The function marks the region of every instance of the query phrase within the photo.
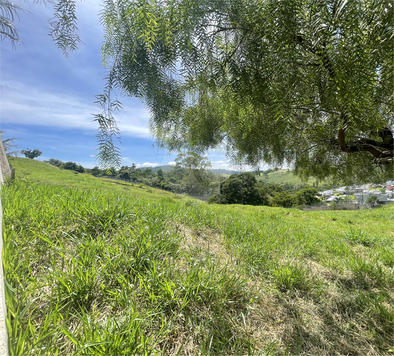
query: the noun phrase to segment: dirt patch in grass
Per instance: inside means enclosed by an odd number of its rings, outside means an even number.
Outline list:
[[[226,249],[224,245],[222,236],[219,234],[214,232],[207,229],[202,231],[201,230],[197,230],[178,224],[175,228],[179,233],[182,237],[183,242],[180,247],[186,251],[198,250],[202,250],[207,252],[211,254],[225,265],[233,265],[235,262],[235,257]]]
[[[232,327],[234,333],[238,335],[243,335],[253,341],[253,346],[256,350],[260,350],[267,354],[285,351],[285,347],[282,341],[286,334],[292,333],[293,328],[292,323],[294,321],[287,317],[285,308],[279,304],[269,282],[259,277],[255,278],[248,278],[246,286],[249,291],[250,300],[246,309],[241,311],[239,310],[228,311],[232,316],[233,320]],[[200,251],[211,254],[212,257],[217,260],[218,265],[229,267],[228,271],[237,275],[243,274],[242,269],[238,269],[236,263],[236,258],[228,251],[224,245],[223,237],[219,234],[210,230],[198,231],[183,225],[176,225],[176,228],[182,238],[181,248],[186,252]],[[174,352],[178,351],[183,344],[181,354],[190,355],[195,355],[195,350],[196,335],[190,339],[187,329],[184,325],[180,331],[179,339],[173,342]],[[201,311],[196,311],[199,315]]]
[[[339,276],[337,272],[322,265],[315,261],[311,260],[306,260],[307,264],[313,274],[320,278],[324,279],[328,281],[332,281],[337,280]]]

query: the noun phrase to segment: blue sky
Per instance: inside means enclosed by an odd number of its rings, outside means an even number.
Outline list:
[[[20,12],[16,24],[22,44],[13,45],[7,40],[1,42],[0,59],[0,130],[6,131],[5,138],[17,137],[18,150],[39,148],[43,153],[39,160],[54,158],[64,161],[73,161],[87,168],[91,168],[96,165],[97,144],[96,139],[97,125],[93,120],[92,114],[100,112],[100,107],[95,104],[95,95],[102,93],[106,71],[101,62],[101,45],[103,37],[103,31],[99,22],[100,1],[88,0],[77,3],[77,10],[79,33],[82,42],[77,50],[65,57],[61,50],[57,48],[49,35],[49,24],[53,11],[51,6],[20,1],[19,5],[29,12]],[[134,163],[142,167],[168,164],[174,161],[177,154],[168,155],[166,151],[157,148],[154,140],[149,132],[149,114],[142,102],[135,98],[121,97],[123,108],[116,116],[122,137],[120,146],[122,158],[122,165],[130,165]],[[213,151],[208,154],[214,168],[233,168],[226,161],[225,155],[219,151]]]

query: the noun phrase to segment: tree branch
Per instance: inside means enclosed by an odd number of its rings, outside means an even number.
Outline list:
[[[349,153],[359,152],[364,151],[370,152],[373,156],[381,161],[381,163],[392,163],[394,155],[393,146],[393,135],[391,131],[387,128],[380,130],[379,134],[382,138],[383,135],[383,143],[374,140],[368,139],[360,139],[356,142],[350,143],[352,144],[347,144],[345,140],[345,129],[341,127],[338,131],[338,140],[341,151]]]
[[[321,49],[316,49],[315,47],[307,45],[302,35],[296,35],[295,38],[297,43],[298,43],[302,46],[307,50],[319,57],[322,62],[323,67],[328,71],[330,78],[330,79],[334,79],[336,77],[336,73],[331,61],[327,54],[326,45],[325,41],[324,41]]]

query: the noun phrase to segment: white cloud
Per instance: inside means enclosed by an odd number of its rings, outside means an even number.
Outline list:
[[[170,161],[172,162],[168,162],[168,165],[175,166],[176,164],[176,162],[174,161]]]
[[[0,86],[1,97],[2,97],[0,109],[3,123],[21,124],[63,128],[70,129],[79,129],[96,131],[98,126],[93,120],[92,113],[99,113],[100,109],[97,105],[93,104],[94,98],[90,104],[88,100],[60,93],[46,91],[27,86],[17,82],[7,82]],[[142,107],[134,107],[126,106],[119,112],[115,113],[115,119],[117,120],[122,136],[145,137],[150,137],[149,130],[149,114],[147,110]],[[132,100],[128,100],[133,105]],[[138,101],[133,101],[138,105]]]
[[[220,164],[225,163],[225,161],[217,161],[213,163]]]
[[[142,164],[142,167],[155,167],[159,165],[158,163],[154,163],[146,162]]]
[[[91,169],[96,166],[97,166],[97,163],[93,161],[94,162],[90,161],[76,161],[75,163],[82,165],[85,168]]]

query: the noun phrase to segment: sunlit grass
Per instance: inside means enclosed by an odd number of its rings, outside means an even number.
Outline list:
[[[164,197],[171,199],[184,199],[183,196],[174,194],[163,190],[157,190],[140,183],[136,184],[107,178],[97,178],[89,174],[76,172],[69,170],[63,170],[47,163],[25,158],[11,157],[10,163],[16,170],[16,177],[20,179],[28,179],[31,181],[35,181],[80,189],[96,189],[102,192],[106,191],[108,192],[122,194],[131,194],[137,197],[147,197],[160,199]]]
[[[306,181],[304,181],[297,176],[295,175],[293,171],[279,169],[279,170],[271,172],[266,175],[261,176],[261,180],[262,179],[268,183],[275,184],[290,184],[296,186],[302,186],[306,184],[308,184],[312,186],[316,181],[316,179],[312,178],[310,178]]]
[[[1,192],[4,214],[4,244],[3,259],[6,281],[7,323],[11,354],[92,354],[97,355],[164,354],[248,354],[265,355],[288,354],[390,354],[392,349],[394,289],[394,257],[393,235],[394,210],[392,206],[366,211],[341,211],[307,212],[289,209],[263,207],[211,205],[152,189],[150,193],[143,187],[114,184],[96,178],[55,169],[42,163],[19,159],[17,171],[20,179],[3,187]]]

